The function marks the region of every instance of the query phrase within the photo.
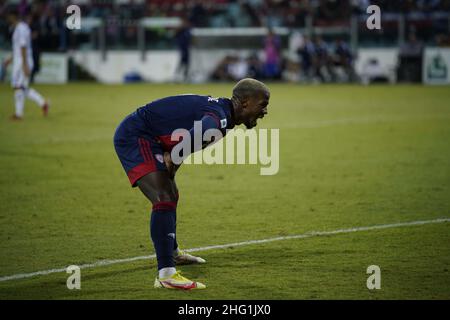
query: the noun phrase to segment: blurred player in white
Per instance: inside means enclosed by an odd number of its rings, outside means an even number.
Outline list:
[[[19,18],[18,12],[13,9],[10,9],[7,14],[8,21],[14,29],[12,37],[12,43],[13,55],[5,61],[5,67],[12,63],[11,83],[14,90],[15,106],[15,113],[12,117],[13,120],[22,120],[24,113],[24,109],[25,99],[28,98],[33,101],[42,109],[44,116],[47,116],[49,107],[48,102],[34,89],[29,87],[30,76],[33,69],[33,64],[31,38],[31,31],[29,27],[24,21]]]

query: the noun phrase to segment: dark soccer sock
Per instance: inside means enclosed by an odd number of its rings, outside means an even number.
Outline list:
[[[175,251],[178,247],[178,245],[176,237],[175,238],[173,250]],[[178,204],[179,197],[179,193],[177,191],[176,196],[176,204]],[[175,212],[175,214],[175,231],[176,229],[176,223],[177,217]],[[175,233],[176,235],[176,230]]]
[[[175,263],[173,259],[173,251],[175,240],[176,202],[160,202],[154,204],[152,212],[150,225],[151,237],[155,248],[158,264],[158,270],[169,267],[175,267]]]
[[[178,246],[178,245],[177,241],[176,236],[175,237],[174,242],[173,251],[177,250]],[[175,236],[176,235],[176,215],[175,213]]]

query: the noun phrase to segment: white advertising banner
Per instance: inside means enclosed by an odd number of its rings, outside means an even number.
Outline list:
[[[59,84],[63,84],[68,82],[68,59],[66,54],[60,53],[42,53],[40,59],[40,65],[41,63],[40,71],[35,75],[34,82],[36,83]],[[6,70],[2,68],[0,71],[1,81],[10,81],[11,77],[11,73],[12,63]],[[0,64],[7,58],[11,56],[11,53],[7,51],[0,51]]]
[[[450,48],[426,48],[423,58],[423,83],[433,85],[443,85],[450,84]]]
[[[41,66],[40,71],[36,74],[35,79],[35,83],[41,83],[58,84],[67,83],[68,79],[68,60],[66,54],[54,53],[43,53],[41,56]]]

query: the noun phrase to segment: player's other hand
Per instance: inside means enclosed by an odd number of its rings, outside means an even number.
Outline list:
[[[8,57],[10,58],[6,58],[3,62],[3,67],[6,69],[7,68],[10,63],[11,65],[12,59],[12,57]]]
[[[173,163],[169,152],[165,152],[164,155],[164,161],[166,166],[168,170],[169,175],[171,179],[174,179],[176,172],[180,166]]]
[[[29,77],[31,74],[30,67],[29,69],[28,64],[25,63],[23,66],[23,71],[26,77]]]

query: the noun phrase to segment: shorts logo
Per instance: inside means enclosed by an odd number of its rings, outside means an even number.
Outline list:
[[[165,162],[164,161],[163,156],[160,154],[155,154],[155,158],[161,163]]]

